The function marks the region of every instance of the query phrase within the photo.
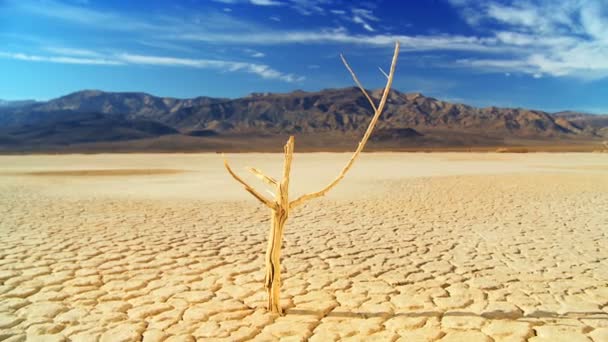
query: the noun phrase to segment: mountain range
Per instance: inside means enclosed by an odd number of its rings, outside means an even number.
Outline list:
[[[0,108],[5,107],[3,108],[10,107],[14,108],[17,107],[21,107],[34,104],[37,101],[33,100],[20,100],[14,101],[4,100],[0,99]]]
[[[279,151],[287,135],[296,135],[299,150],[352,150],[370,121],[373,113],[368,102],[357,87],[312,92],[296,91],[288,93],[255,93],[236,99],[201,97],[182,99],[155,96],[132,92],[118,93],[93,90],[84,90],[45,102],[25,101],[0,102],[0,152],[145,151]],[[425,148],[460,148],[535,145],[593,145],[608,138],[608,115],[596,115],[573,112],[550,113],[520,108],[476,107],[443,101],[417,93],[403,93],[392,89],[385,109],[370,142],[370,150],[391,150]],[[381,96],[381,90],[374,90],[369,93],[376,101]]]

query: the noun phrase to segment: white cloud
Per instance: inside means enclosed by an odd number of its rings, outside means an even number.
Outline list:
[[[355,15],[370,21],[379,21],[379,17],[378,19],[370,10],[359,8],[354,8],[350,11]]]
[[[132,41],[142,42],[161,50],[186,51],[179,43],[194,41],[223,45],[243,45],[248,47],[289,44],[347,44],[380,47],[390,46],[397,40],[401,42],[403,51],[458,51],[460,60],[446,55],[438,64],[477,69],[485,72],[510,73],[540,74],[544,77],[573,77],[581,79],[598,79],[608,77],[608,6],[605,0],[567,0],[561,1],[541,0],[527,1],[521,0],[501,1],[448,0],[478,33],[469,36],[446,33],[415,35],[389,34],[372,11],[364,8],[339,6],[340,0],[213,0],[224,4],[245,4],[259,6],[283,6],[304,14],[336,15],[334,25],[353,23],[366,30],[359,33],[353,33],[344,28],[319,28],[307,30],[278,30],[259,22],[253,22],[232,16],[220,10],[188,14],[186,18],[166,16],[137,16],[69,4],[54,0],[47,0],[37,3],[14,0],[3,0],[7,7],[38,17],[43,16],[72,24],[77,28],[92,28],[100,31],[111,30],[132,33]],[[115,56],[91,54],[91,50],[80,50],[45,46],[51,42],[36,43],[45,51],[39,55],[20,54],[18,58],[39,61],[92,64],[126,63]],[[281,78],[269,70],[254,67],[238,69],[263,76]],[[248,57],[261,58],[264,54],[252,52]],[[270,12],[264,18],[269,25],[267,18],[275,13]],[[43,56],[47,51],[56,56]],[[2,58],[9,58],[6,51]],[[277,16],[269,20],[280,20]]]
[[[490,70],[495,68],[500,69],[505,68],[503,69],[515,68],[524,69],[529,67],[528,63],[524,61],[513,60],[509,59],[461,59],[456,61],[457,63],[474,67],[485,68]]]
[[[370,32],[374,32],[375,31],[366,21],[361,18],[357,16],[354,16],[352,20],[354,21],[352,22],[359,24],[366,30]]]
[[[338,43],[377,46],[390,46],[397,40],[401,41],[404,50],[411,51],[448,50],[469,51],[504,51],[485,42],[487,38],[468,37],[453,35],[415,36],[381,34],[365,35],[348,33],[344,28],[303,31],[278,31],[219,12],[209,12],[199,16],[192,14],[193,22],[168,16],[160,17],[150,17],[145,20],[120,13],[96,10],[49,0],[37,5],[24,1],[6,0],[13,8],[39,16],[51,17],[83,26],[108,30],[129,31],[137,34],[136,41],[161,49],[186,51],[186,48],[176,44],[175,40],[188,40],[215,43],[258,45],[291,44],[307,43],[312,44]],[[296,10],[308,13],[316,12],[325,13],[325,8],[334,4],[336,0],[287,0],[283,2]],[[376,29],[369,23],[379,20],[370,10],[359,8],[353,8],[344,13],[346,17],[357,16],[359,22],[367,31],[371,32]],[[250,3],[250,0],[215,0],[224,3]],[[339,9],[333,12],[341,13]],[[58,51],[50,52],[63,53]]]
[[[580,20],[586,34],[595,39],[605,42],[608,40],[608,29],[606,13],[607,11],[605,2],[604,7],[600,7],[599,2],[590,2],[580,10]]]
[[[275,0],[213,0],[213,1],[226,4],[247,4],[259,6],[286,6],[304,15],[310,15],[314,13],[324,14],[326,11],[325,6],[333,3],[333,0],[281,0],[283,1]]]
[[[103,12],[76,5],[71,5],[52,0],[48,0],[40,2],[5,0],[7,5],[19,11],[40,16],[91,26],[106,30],[109,29],[117,31],[127,31],[138,30],[145,31],[162,29],[162,26],[154,24],[134,18],[111,12]]]
[[[357,8],[351,9],[352,15],[352,22],[359,24],[366,30],[370,32],[374,32],[375,30],[369,23],[369,21],[378,21],[379,19],[373,15],[373,13],[369,10]]]
[[[221,60],[201,59],[196,59],[173,57],[143,55],[126,53],[106,56],[95,52],[96,58],[87,58],[75,56],[46,56],[0,51],[0,58],[32,62],[42,62],[64,64],[99,65],[111,65],[115,66],[126,65],[147,65],[173,67],[185,67],[205,69],[211,69],[228,72],[243,72],[257,75],[266,79],[275,79],[287,82],[299,82],[304,80],[304,77],[288,73],[284,73],[274,69],[267,65],[253,63]]]
[[[299,82],[304,80],[304,77],[291,74],[283,73],[274,69],[267,65],[250,63],[218,60],[196,59],[169,57],[128,54],[124,53],[117,56],[118,60],[123,61],[130,64],[164,66],[189,67],[207,69],[214,69],[222,71],[234,72],[238,71],[255,74],[266,79],[276,79],[288,82]]]
[[[490,31],[496,39],[496,46],[511,47],[512,51],[503,59],[478,57],[474,59],[459,60],[458,64],[494,72],[516,72],[525,73],[537,78],[542,76],[569,77],[592,80],[608,77],[608,11],[608,7],[600,5],[601,1],[583,1],[573,0],[556,2],[547,0],[540,0],[532,2],[515,1],[508,5],[503,2],[480,2],[464,0],[448,0],[459,9],[464,17],[473,13],[474,21],[466,20],[475,28],[487,32],[486,23],[500,27],[495,31]]]
[[[45,50],[50,52],[53,53],[63,55],[80,56],[93,57],[97,57],[101,56],[96,52],[88,49],[75,48],[63,47],[49,46],[44,48]]]
[[[269,0],[250,0],[251,4],[261,6],[277,6],[282,5],[282,3],[277,1]]]
[[[245,51],[250,57],[257,58],[262,58],[266,56],[263,52],[258,51],[251,49],[244,49],[244,53]]]
[[[487,17],[512,25],[522,25],[528,27],[538,25],[540,14],[535,8],[525,7],[516,7],[506,6],[495,3],[490,3],[487,8]]]
[[[223,11],[207,10],[202,13],[195,12],[182,14],[177,16],[161,15],[143,17],[135,13],[124,13],[105,10],[101,10],[59,2],[54,0],[46,0],[38,2],[11,0],[1,0],[6,2],[2,6],[9,8],[20,14],[37,17],[45,17],[68,23],[78,28],[96,29],[105,32],[109,31],[130,33],[140,37],[145,36],[150,40],[163,35],[185,32],[201,32],[207,30],[221,30],[227,32],[237,32],[245,30],[255,30],[260,28],[254,23],[240,20]],[[220,0],[229,3],[237,2],[237,0]]]
[[[333,0],[287,0],[290,4],[291,8],[297,11],[303,15],[310,15],[314,13],[325,14],[326,11],[325,6],[333,3]]]
[[[243,33],[239,35],[227,34],[214,34],[210,33],[204,34],[184,34],[173,37],[177,39],[208,42],[213,43],[263,45],[292,44],[324,44],[329,43],[377,46],[391,46],[399,40],[403,51],[421,51],[444,50],[490,52],[502,52],[507,51],[511,48],[495,45],[496,38],[483,38],[454,35],[439,35],[417,36],[379,34],[373,35],[357,35],[351,34],[342,29],[311,31],[273,31],[249,33]]]
[[[45,56],[26,54],[22,53],[0,52],[0,58],[10,59],[17,60],[33,62],[44,62],[66,64],[96,65],[121,65],[125,63],[115,60],[103,58],[87,58],[67,56]]]
[[[279,1],[271,0],[214,0],[212,1],[227,4],[248,3],[253,4],[251,5],[266,6],[278,6],[283,4]]]
[[[304,80],[304,78],[296,75],[283,73],[274,69],[267,65],[241,62],[218,60],[181,58],[130,54],[125,53],[117,56],[118,60],[131,64],[144,65],[166,66],[189,67],[207,69],[214,69],[222,71],[236,72],[238,71],[255,74],[266,79],[276,79],[288,82],[295,82]]]

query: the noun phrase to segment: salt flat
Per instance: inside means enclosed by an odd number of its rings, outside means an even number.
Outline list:
[[[287,224],[284,244],[282,302],[287,314],[281,318],[265,312],[264,258],[270,213],[233,181],[223,168],[220,154],[41,155],[0,157],[0,340],[97,341],[291,340],[468,341],[608,341],[608,154],[364,153],[347,176],[329,196],[296,209]],[[293,166],[292,195],[317,190],[336,176],[350,154],[300,154],[296,153]],[[282,154],[242,154],[228,156],[234,166],[255,166],[277,177],[281,170]]]

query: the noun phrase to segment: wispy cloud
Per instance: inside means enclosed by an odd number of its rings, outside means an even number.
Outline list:
[[[200,15],[194,13],[186,15],[189,20],[168,16],[158,17],[150,16],[145,19],[114,12],[97,10],[87,7],[66,4],[51,0],[47,0],[37,5],[27,2],[7,0],[15,8],[35,15],[55,18],[83,26],[107,30],[130,31],[135,33],[134,42],[164,49],[187,51],[186,47],[180,47],[179,41],[193,41],[222,44],[265,45],[296,44],[350,44],[374,46],[389,46],[399,39],[404,51],[420,51],[443,50],[489,52],[503,52],[505,48],[494,44],[496,38],[478,37],[469,37],[449,34],[412,36],[377,33],[372,23],[379,20],[370,10],[362,8],[352,8],[347,11],[339,9],[328,9],[336,0],[288,0],[282,3],[298,11],[325,13],[331,13],[345,20],[361,25],[370,34],[354,34],[341,27],[297,31],[287,30],[280,30],[223,13],[210,11]],[[251,4],[251,0],[216,0],[225,3],[247,3]],[[276,0],[257,0],[256,5],[269,4]]]
[[[212,0],[212,1],[225,4],[231,4],[244,3],[261,6],[279,6],[284,4],[280,2],[273,0]]]
[[[358,8],[354,8],[351,10],[352,14],[352,22],[359,24],[366,30],[370,32],[374,32],[376,30],[368,22],[375,21],[379,21],[379,19],[369,10]]]
[[[255,30],[259,28],[255,23],[242,21],[229,14],[214,10],[207,10],[203,13],[198,12],[143,16],[138,13],[118,12],[71,4],[53,0],[45,0],[38,2],[10,0],[3,0],[7,3],[2,5],[20,14],[37,17],[54,19],[83,28],[100,30],[104,32],[127,32],[141,37],[145,37],[149,40],[160,35],[173,33],[188,32],[194,31],[199,32],[218,30],[229,32],[236,32],[244,30]]]
[[[162,26],[132,17],[116,13],[98,11],[84,6],[72,5],[52,0],[47,0],[38,2],[6,0],[8,6],[18,11],[38,16],[52,18],[68,22],[78,23],[89,26],[94,26],[104,30],[125,31],[133,31],[166,30]]]
[[[608,22],[608,13],[600,5],[600,1],[563,1],[559,2],[547,1],[524,2],[518,1],[508,5],[501,2],[480,2],[465,0],[449,0],[453,5],[460,9],[462,14],[474,28],[484,29],[489,24],[500,27],[494,34],[497,45],[514,47],[513,53],[502,59],[478,57],[458,60],[457,64],[494,72],[519,72],[529,74],[536,78],[546,75],[560,77],[564,76],[590,80],[608,77]]]
[[[310,15],[314,13],[325,14],[327,10],[326,6],[332,4],[336,1],[330,0],[287,0],[291,2],[291,7],[295,10],[304,15]]]
[[[266,56],[263,52],[258,51],[251,49],[247,49],[242,50],[250,56],[254,58],[262,58]]]
[[[592,80],[608,77],[608,20],[600,0],[580,1],[573,0],[557,3],[546,0],[531,2],[516,1],[509,4],[501,1],[481,2],[466,0],[451,0],[451,2],[480,34],[469,36],[448,34],[418,35],[414,36],[377,33],[372,24],[376,19],[371,11],[363,9],[330,10],[334,14],[362,26],[370,34],[353,34],[342,28],[298,31],[259,30],[236,34],[217,32],[191,32],[177,35],[173,38],[211,43],[265,45],[294,44],[349,44],[375,46],[387,46],[398,40],[405,51],[460,51],[474,53],[471,57],[444,62],[452,67],[467,67],[489,72],[525,73],[537,78],[542,76],[569,77]],[[502,54],[503,58],[497,58],[498,53]]]
[[[275,0],[212,0],[212,1],[225,4],[246,4],[260,6],[286,6],[304,15],[310,15],[314,13],[322,14],[326,13],[326,5],[330,5],[335,1],[331,0],[281,0],[283,1]]]
[[[381,34],[372,35],[352,34],[343,29],[328,29],[317,31],[274,31],[247,33],[237,35],[218,33],[191,33],[172,36],[175,39],[206,42],[211,43],[234,44],[267,45],[290,44],[324,44],[328,43],[376,46],[390,46],[400,40],[402,51],[453,50],[457,51],[502,52],[513,48],[495,45],[496,38],[470,37],[458,35],[438,35],[416,36]]]
[[[93,65],[120,65],[125,64],[119,60],[115,60],[103,58],[88,58],[68,56],[45,56],[35,55],[20,53],[4,52],[0,51],[0,58],[10,59],[17,60],[33,62],[46,62],[53,63],[70,64]]]
[[[267,65],[251,63],[230,61],[202,59],[196,59],[156,56],[152,56],[132,54],[124,54],[117,55],[118,60],[131,64],[144,65],[167,66],[189,67],[207,69],[214,69],[222,71],[233,72],[240,71],[255,74],[267,79],[276,79],[289,82],[303,81],[303,77],[290,74],[286,74],[276,70]]]
[[[599,79],[608,77],[608,15],[604,1],[567,0],[558,2],[547,0],[523,1],[500,1],[448,0],[478,34],[464,35],[447,32],[415,35],[386,33],[374,12],[364,7],[348,7],[338,0],[213,0],[218,3],[266,7],[269,12],[262,23],[231,15],[220,10],[201,13],[187,13],[180,16],[138,16],[132,13],[100,10],[90,6],[70,4],[56,0],[45,0],[38,2],[4,0],[8,7],[39,17],[54,18],[80,27],[103,31],[131,32],[131,42],[164,51],[155,55],[170,55],[177,51],[197,53],[190,48],[192,42],[214,44],[221,47],[242,45],[257,50],[257,46],[296,44],[344,44],[377,47],[388,47],[396,41],[401,41],[402,50],[410,52],[425,51],[433,52],[452,51],[463,52],[457,56],[448,56],[437,65],[464,68],[472,68],[486,72],[511,73],[523,73],[532,76],[574,77],[581,79]],[[302,14],[317,14],[334,18],[333,27],[313,27],[306,29],[278,29],[276,13],[271,12],[275,7],[297,11]],[[96,55],[86,50],[55,50],[43,48],[38,60],[64,58],[75,63],[97,61],[101,64],[130,63],[111,55]],[[249,68],[241,67],[240,71],[255,73],[263,77],[287,80],[298,79],[290,74],[276,72],[267,65],[265,70],[253,62],[256,67]],[[265,56],[260,52],[249,52],[247,58],[260,58]],[[18,46],[10,49],[18,51],[32,51]],[[19,54],[22,59],[36,56]],[[47,52],[56,56],[44,56]],[[224,58],[213,56],[217,61]],[[205,62],[211,59],[198,59]]]
[[[250,0],[251,3],[255,5],[262,6],[277,6],[281,5],[281,2],[272,0]]]
[[[144,55],[127,53],[105,56],[99,53],[91,52],[98,57],[92,58],[88,58],[76,56],[48,56],[9,52],[0,51],[0,58],[18,60],[22,61],[67,64],[96,65],[108,65],[112,66],[131,65],[146,65],[170,67],[185,67],[216,70],[224,72],[243,72],[257,75],[265,79],[274,79],[286,82],[300,82],[304,80],[304,77],[288,73],[281,72],[267,65],[253,63],[233,61],[204,59],[197,59],[173,57]],[[58,48],[54,50],[62,51]]]
[[[98,57],[101,55],[94,51],[88,49],[76,48],[62,47],[52,46],[48,46],[43,49],[49,52],[61,55],[81,56],[88,57]]]

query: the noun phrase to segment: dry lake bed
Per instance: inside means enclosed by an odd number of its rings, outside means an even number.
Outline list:
[[[280,317],[265,312],[264,260],[270,213],[230,178],[217,154],[135,154],[0,156],[0,341],[242,341],[246,340],[325,341],[608,341],[608,154],[372,153],[362,155],[348,175],[328,196],[293,210],[286,227],[283,255],[282,303],[287,315]],[[350,154],[295,154],[291,193],[295,196],[320,189],[336,176]],[[228,156],[235,170],[263,191],[265,185],[246,173],[244,166],[254,166],[276,177],[281,173],[282,154],[242,154]]]

